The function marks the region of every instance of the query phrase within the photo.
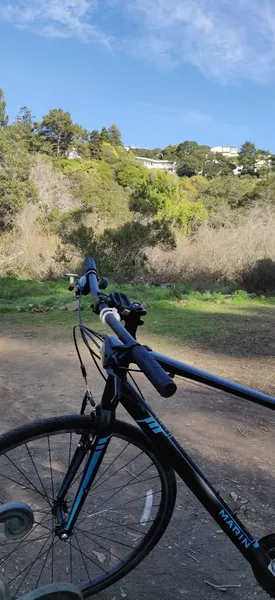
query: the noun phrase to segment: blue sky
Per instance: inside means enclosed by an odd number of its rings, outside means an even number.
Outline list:
[[[115,123],[120,127],[126,144],[151,147],[168,145],[188,139],[211,145],[239,145],[248,138],[260,147],[275,151],[274,122],[275,76],[275,0],[11,0],[0,0],[0,34],[1,44],[0,87],[4,89],[10,117],[14,118],[21,105],[28,105],[38,120],[53,107],[71,111],[73,119],[91,130]]]

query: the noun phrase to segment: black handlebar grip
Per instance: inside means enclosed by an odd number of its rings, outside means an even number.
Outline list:
[[[89,257],[84,260],[84,264],[85,274],[87,274],[87,278],[88,284],[87,293],[91,293],[94,299],[95,304],[97,304],[99,291],[97,277],[98,276],[97,271],[96,264],[93,258]]]
[[[91,270],[93,270],[97,272],[96,264],[94,259],[92,258],[94,257],[89,257],[84,260],[84,265],[85,273],[86,273]]]
[[[153,357],[151,356],[149,351],[143,346],[135,346],[132,350],[131,355],[133,362],[138,365],[140,369],[160,394],[162,396],[166,398],[170,397],[177,391],[177,386],[171,378]]]

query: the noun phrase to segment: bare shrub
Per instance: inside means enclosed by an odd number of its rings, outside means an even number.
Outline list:
[[[273,291],[275,287],[274,279],[275,243],[275,209],[258,207],[243,216],[237,225],[229,225],[221,229],[213,229],[208,226],[199,229],[196,235],[191,238],[178,236],[176,250],[162,249],[159,244],[154,247],[147,247],[147,259],[142,264],[142,279],[156,284],[174,282],[193,283],[194,287],[201,290],[210,289],[218,285],[232,289],[238,287],[257,292]],[[37,221],[39,209],[35,204],[28,204],[21,213],[13,217],[12,230],[5,233],[0,237],[0,275],[4,274],[41,279],[62,276],[68,269],[78,271],[79,265],[88,249],[81,246],[78,238],[78,244],[64,244],[64,239],[42,228]],[[118,279],[118,273],[114,271],[114,265],[121,265],[120,281],[125,280],[127,263],[131,278],[140,279],[140,273],[136,273],[131,262],[132,258],[137,258],[138,251],[142,246],[144,252],[144,236],[128,239],[118,230],[109,228],[105,233],[97,231],[97,247],[101,239],[99,257],[103,274],[111,274]],[[126,251],[129,245],[131,252],[131,261]],[[135,233],[135,223],[131,226]],[[92,243],[92,239],[88,237],[88,241]]]
[[[58,268],[53,259],[54,252],[58,242],[57,236],[46,234],[40,231],[36,221],[37,215],[37,206],[28,204],[22,212],[13,219],[13,229],[0,237],[0,275],[21,276],[27,278],[44,279],[51,270],[58,276]]]
[[[81,201],[76,199],[73,193],[73,189],[70,179],[63,174],[60,170],[54,168],[52,161],[48,157],[37,154],[31,172],[31,180],[38,190],[40,203],[46,207],[58,209],[63,212],[72,211],[70,210],[80,208],[82,204]]]
[[[195,237],[189,239],[179,236],[177,240],[177,249],[171,252],[163,252],[159,249],[149,250],[149,265],[148,278],[153,282],[193,282],[199,287],[211,286],[223,281],[235,282],[242,281],[242,273],[247,270],[259,260],[268,258],[275,259],[275,212],[273,208],[264,207],[255,208],[248,214],[242,217],[237,225],[228,226],[217,230],[208,226],[200,228]]]

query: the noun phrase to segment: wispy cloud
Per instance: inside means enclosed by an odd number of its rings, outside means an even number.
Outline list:
[[[143,47],[143,54],[155,61],[173,66],[187,62],[197,67],[205,74],[225,81],[234,77],[239,76],[258,81],[265,81],[275,73],[275,5],[274,0],[169,0],[132,0],[136,13],[143,24],[143,39],[138,41],[138,48]],[[160,46],[163,52],[162,56],[154,51]]]
[[[144,111],[150,111],[151,115],[158,117],[156,118],[163,117],[166,119],[175,120],[179,123],[184,124],[191,124],[195,127],[200,127],[204,125],[208,125],[212,123],[217,123],[211,114],[198,110],[191,109],[185,108],[180,108],[177,106],[165,104],[151,102],[145,101],[140,101],[136,103],[136,109]]]
[[[96,0],[14,0],[16,1],[4,3],[0,7],[0,20],[11,22],[18,28],[30,30],[41,35],[46,37],[77,38],[86,42],[96,42],[111,48],[111,37],[103,32],[97,25],[94,15],[98,8]]]
[[[94,42],[122,49],[135,55],[140,59],[164,68],[172,68],[185,63],[193,64],[207,76],[223,81],[227,81],[239,77],[261,82],[273,79],[275,75],[275,0],[14,0],[9,2],[4,0],[0,7],[0,20],[10,21],[18,27],[28,29],[49,37],[73,37],[88,42]],[[129,21],[129,33],[124,35],[124,39],[116,39],[114,14],[118,19],[122,13],[125,22]],[[100,24],[114,28],[110,36]],[[113,17],[108,21],[109,13]]]

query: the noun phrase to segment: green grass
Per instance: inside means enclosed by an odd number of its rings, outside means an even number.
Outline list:
[[[218,292],[203,292],[193,291],[190,286],[177,284],[164,287],[159,287],[143,285],[122,285],[111,284],[108,289],[112,291],[118,289],[124,292],[133,300],[137,300],[143,303],[148,307],[159,307],[188,306],[197,307],[210,305],[238,306],[275,305],[275,298],[271,297],[263,298],[258,297],[252,299],[244,290],[236,291],[230,296],[225,296]],[[74,294],[68,290],[68,282],[64,279],[46,282],[5,278],[0,278],[0,312],[26,311],[31,312],[32,304],[41,304],[52,309],[58,309],[74,300]],[[88,307],[91,302],[91,298],[84,298],[84,307]]]
[[[270,354],[268,344],[263,339],[272,329],[274,321],[274,312],[275,298],[252,298],[242,291],[237,291],[229,297],[218,293],[203,293],[195,292],[183,285],[175,285],[167,287],[157,287],[142,285],[131,285],[123,286],[109,285],[110,290],[119,289],[129,295],[130,299],[142,302],[149,312],[145,318],[145,325],[139,331],[138,337],[162,349],[168,344],[182,345],[191,344],[217,352],[256,354],[261,347],[266,356]],[[65,279],[54,282],[24,281],[4,278],[0,280],[0,304],[1,320],[3,325],[19,325],[32,331],[34,335],[43,335],[47,333],[54,338],[62,333],[65,335],[77,321],[77,313],[60,310],[63,305],[74,301],[74,295],[68,291],[68,283]],[[90,310],[91,298],[85,297],[82,305],[84,322],[102,330],[98,317]],[[45,313],[36,313],[31,310],[32,304],[41,304],[51,309]]]

